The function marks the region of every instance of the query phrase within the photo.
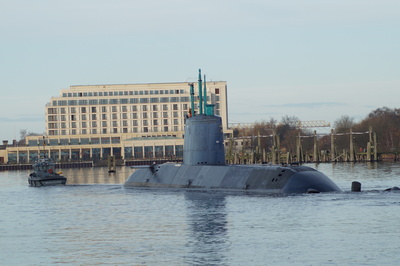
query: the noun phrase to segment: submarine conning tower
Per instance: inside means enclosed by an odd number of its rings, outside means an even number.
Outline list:
[[[222,127],[222,122],[221,118],[213,115],[203,115],[205,114],[191,117],[186,120],[184,140],[183,160],[183,164],[188,165],[225,165],[225,160],[224,145]]]
[[[213,110],[214,104],[207,104],[206,87],[206,79],[204,75],[204,93],[203,90],[203,85],[201,71],[199,68],[198,82],[199,98],[199,114],[195,116],[194,105],[194,87],[193,83],[190,83],[191,107],[189,114],[190,118],[186,119],[184,139],[183,164],[188,165],[225,165],[225,157],[223,136],[222,121],[221,117],[215,116]]]

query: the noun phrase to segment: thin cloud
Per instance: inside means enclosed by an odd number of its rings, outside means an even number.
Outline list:
[[[36,122],[41,121],[39,122],[44,122],[44,120],[43,116],[21,116],[19,117],[0,117],[0,122],[6,123],[15,122]]]
[[[272,105],[268,104],[263,106],[269,107],[280,108],[311,108],[330,107],[335,107],[346,106],[349,104],[337,102],[316,102],[314,103],[292,103],[277,105]]]

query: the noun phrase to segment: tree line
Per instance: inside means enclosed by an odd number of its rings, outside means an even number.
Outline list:
[[[380,152],[400,152],[400,109],[384,107],[371,111],[361,122],[355,122],[353,118],[348,115],[344,115],[337,119],[333,124],[334,144],[338,150],[349,149],[350,141],[350,131],[353,131],[353,144],[357,152],[365,150],[370,137],[368,133],[371,127],[377,139],[377,150]],[[314,131],[307,129],[303,129],[298,127],[300,120],[297,116],[283,116],[280,122],[272,118],[268,121],[257,122],[250,126],[243,128],[233,128],[235,138],[246,138],[251,137],[246,149],[252,149],[259,145],[263,148],[270,149],[273,145],[273,138],[267,136],[278,135],[281,149],[292,153],[296,151],[296,147],[300,134],[303,148],[311,153],[313,146],[313,139]],[[331,134],[322,135],[318,135],[318,142],[320,150],[330,151],[331,147]],[[259,138],[257,136],[264,136]]]

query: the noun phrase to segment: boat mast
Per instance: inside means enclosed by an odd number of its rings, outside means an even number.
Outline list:
[[[204,105],[204,113],[207,114],[207,100],[206,85],[206,77],[204,74],[204,91],[203,95],[204,99],[203,97],[204,101],[203,99]]]
[[[203,114],[203,105],[202,88],[202,84],[201,73],[201,69],[199,69],[198,85],[199,89],[198,87],[199,93],[199,114]]]
[[[195,116],[194,115],[194,84],[192,83],[189,84],[190,88],[190,92],[191,98],[190,97],[191,107],[191,117]]]

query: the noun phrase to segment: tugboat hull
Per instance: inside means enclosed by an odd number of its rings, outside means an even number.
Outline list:
[[[50,186],[61,185],[65,185],[67,180],[65,177],[61,177],[61,176],[59,177],[43,179],[36,179],[30,178],[28,179],[29,185],[29,186],[33,187]]]

